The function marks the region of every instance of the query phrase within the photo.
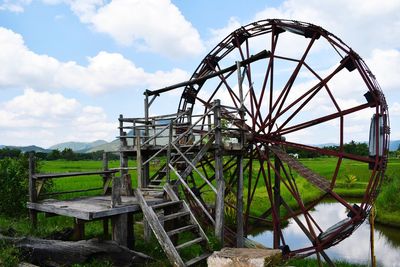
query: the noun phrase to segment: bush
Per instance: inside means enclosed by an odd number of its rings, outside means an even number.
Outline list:
[[[29,169],[28,156],[22,154],[15,158],[5,158],[0,160],[0,199],[3,201],[0,201],[0,213],[11,216],[18,215],[25,211],[26,202],[28,199],[27,195],[28,193],[28,178],[29,174],[28,169]]]

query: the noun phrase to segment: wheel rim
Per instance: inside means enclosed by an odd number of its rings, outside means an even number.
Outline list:
[[[246,179],[248,187],[244,215],[246,232],[250,228],[252,219],[271,221],[275,233],[279,238],[278,246],[292,245],[286,243],[281,224],[284,219],[293,218],[311,242],[308,247],[292,248],[288,255],[319,252],[339,242],[351,234],[367,217],[372,204],[376,197],[385,172],[389,137],[389,121],[387,107],[383,94],[377,82],[363,60],[350,48],[337,37],[320,27],[302,22],[283,20],[262,20],[242,27],[230,34],[205,57],[192,76],[192,80],[217,72],[232,65],[236,61],[247,62],[254,55],[264,50],[268,51],[262,58],[245,65],[242,69],[245,102],[244,107],[246,122],[245,160],[244,168],[247,175]],[[215,99],[220,98],[223,105],[240,108],[240,98],[237,85],[236,68],[210,79],[185,87],[179,105],[179,111],[207,112]],[[355,207],[335,192],[347,162],[372,165],[367,177],[362,178],[367,186],[361,203]],[[345,145],[353,131],[348,125],[367,114],[376,116],[371,126],[378,134],[373,139],[377,144],[374,155],[364,156],[346,152]],[[308,211],[328,195],[349,209],[352,214],[347,221],[341,222],[337,229],[321,229],[317,218],[312,217]],[[301,169],[296,160],[291,162],[284,150],[295,150],[329,157],[334,163],[328,171],[321,174],[318,168],[307,167],[309,171]],[[332,132],[328,135],[338,146],[337,150],[317,147],[301,140],[302,135],[311,133],[310,137],[322,135],[324,129]],[[224,171],[227,181],[227,197],[235,188],[235,156],[225,158]],[[322,192],[316,200],[308,204],[304,194],[304,188],[299,190],[296,179],[302,179],[311,186]],[[284,192],[281,196],[281,205],[286,215],[280,216],[274,200],[274,179],[280,180]],[[259,205],[255,199],[261,189],[264,193],[267,209],[255,219],[252,213],[254,206]],[[342,81],[356,81],[357,88],[354,93],[357,101],[346,101],[344,91],[347,87]],[[313,58],[320,53],[332,53],[328,68]],[[293,212],[289,206],[290,198],[294,198],[299,210]],[[210,167],[212,159],[200,161],[201,168]],[[198,188],[201,196],[204,185],[196,185],[193,178],[192,184]],[[294,39],[292,45],[299,49],[287,48],[290,43],[290,37]],[[303,221],[298,221],[299,216],[303,217]],[[322,175],[326,182],[320,180]]]

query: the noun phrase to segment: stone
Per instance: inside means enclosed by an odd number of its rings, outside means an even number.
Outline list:
[[[245,248],[224,248],[220,251],[216,251],[209,257],[207,261],[208,267],[255,267],[276,266],[281,264],[282,254],[281,250],[275,249],[267,249]]]

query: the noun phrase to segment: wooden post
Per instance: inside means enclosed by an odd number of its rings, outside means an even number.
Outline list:
[[[370,236],[371,260],[371,265],[372,267],[376,267],[375,246],[374,248],[374,228],[375,212],[375,208],[373,203],[371,209],[369,218],[370,226]]]
[[[150,132],[149,129],[149,110],[151,103],[149,103],[149,98],[146,90],[145,95],[145,126],[144,141],[146,141],[149,137]],[[148,163],[142,166],[142,175],[143,173],[142,181],[143,181],[142,185],[143,187],[147,187],[150,176],[149,177],[150,169],[150,164]],[[148,157],[147,153],[142,153],[142,159],[143,161],[147,161]]]
[[[37,201],[36,183],[35,182],[34,177],[33,177],[35,173],[35,167],[34,154],[30,152],[29,157],[29,201],[33,203]],[[37,228],[37,213],[34,209],[29,209],[29,212],[30,218],[33,228]]]
[[[131,213],[125,213],[119,215],[113,216],[111,220],[112,224],[112,240],[116,242],[120,245],[125,246],[129,248],[133,248],[133,242],[134,244],[133,235],[133,218]]]
[[[220,100],[214,100],[214,114],[215,136],[215,177],[217,184],[217,193],[215,207],[215,235],[220,242],[223,247],[224,240],[224,205],[225,187],[225,183],[223,175],[223,156],[221,147],[222,145],[221,122]]]
[[[103,169],[104,171],[108,171],[109,170],[108,163],[108,156],[107,152],[103,152]],[[108,174],[105,174],[103,177],[103,186],[106,183]]]
[[[136,152],[137,170],[137,180],[138,188],[142,188],[145,187],[145,183],[143,177],[143,167],[142,165],[143,161],[142,157],[141,144],[140,129],[136,129],[135,133],[136,137]]]
[[[245,126],[244,119],[244,104],[242,84],[242,79],[241,75],[240,62],[238,61],[235,63],[237,64],[238,84],[239,90],[240,108],[239,112],[241,120],[242,129],[240,129],[240,140],[239,140],[241,151],[240,155],[238,157],[238,169],[237,192],[237,199],[236,203],[237,213],[236,221],[237,225],[237,231],[236,246],[240,248],[244,246],[244,238],[243,223],[244,225],[243,216],[243,170],[244,136],[244,124]]]
[[[170,169],[169,165],[171,158],[171,145],[173,138],[173,126],[172,119],[169,124],[169,134],[168,139],[169,137],[169,143],[167,153],[166,171],[166,175],[167,183],[170,183]]]
[[[104,174],[103,177],[103,195],[107,195],[105,194],[109,193],[109,185],[111,178],[112,175],[110,174]],[[108,163],[108,156],[107,152],[103,152],[103,171],[107,171],[109,170]]]
[[[108,188],[108,180],[110,179],[110,175],[108,174],[104,174],[103,177],[103,193],[104,195],[107,194]],[[108,223],[108,219],[106,218],[104,219],[103,220],[103,235],[106,239],[109,233]],[[108,163],[108,156],[107,152],[103,152],[103,169],[104,171],[108,171],[109,170]]]
[[[147,186],[146,179],[143,169],[143,164],[142,166],[143,161],[141,148],[141,144],[140,129],[136,129],[136,140],[137,170],[137,177],[138,189],[143,188]],[[150,242],[151,238],[151,229],[149,225],[145,220],[143,216],[143,228],[144,232],[143,234],[145,243],[146,242]]]
[[[281,162],[280,160],[276,155],[274,161],[275,168],[274,187],[274,208],[276,212],[277,220],[277,221],[274,226],[273,245],[273,249],[278,249],[280,245],[280,226],[281,228],[280,219],[280,208],[281,204],[280,187],[280,177],[279,179],[280,174]]]
[[[108,238],[109,232],[109,222],[108,218],[104,218],[106,219],[103,219],[103,238],[106,239]]]
[[[127,145],[126,132],[124,132],[123,127],[123,123],[122,119],[123,119],[122,113],[119,118],[119,122],[120,138],[120,166],[121,168],[120,173],[121,177],[125,174],[129,173],[128,172],[128,170],[126,169],[128,166],[128,157],[126,153],[122,151],[127,147]]]
[[[74,221],[74,225],[73,240],[83,240],[85,237],[85,228],[84,221],[80,219],[75,218]]]
[[[111,203],[111,207],[114,208],[118,205],[122,204],[121,203],[121,186],[122,188],[121,181],[121,177],[114,177],[112,183],[112,190]]]

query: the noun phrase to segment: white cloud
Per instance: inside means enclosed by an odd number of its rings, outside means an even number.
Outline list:
[[[400,103],[396,102],[391,106],[389,106],[390,115],[393,116],[400,116]]]
[[[32,0],[4,0],[0,2],[0,11],[8,11],[16,13],[20,13],[24,11],[24,6],[30,4]]]
[[[187,21],[178,8],[169,0],[114,0],[107,3],[103,0],[41,0],[47,4],[57,4],[64,3],[68,5],[74,14],[78,16],[81,22],[87,24],[95,31],[109,35],[121,45],[129,46],[133,45],[140,50],[155,52],[173,58],[198,55],[204,53],[204,46],[198,32],[188,20]]]
[[[0,129],[2,133],[2,143],[12,145],[11,140],[19,140],[18,145],[29,145],[34,144],[46,147],[66,140],[77,141],[92,141],[98,139],[102,139],[111,140],[115,134],[116,130],[116,123],[109,122],[107,116],[102,108],[93,106],[85,106],[80,103],[74,98],[67,98],[62,95],[48,92],[39,92],[32,89],[25,89],[23,94],[1,104],[0,113]]]
[[[388,49],[396,46],[400,35],[399,24],[400,26],[400,17],[399,12],[400,6],[400,2],[395,0],[384,1],[374,0],[369,0],[365,1],[361,0],[352,1],[340,0],[336,1],[300,0],[287,0],[282,5],[277,8],[267,8],[256,15],[255,19],[278,18],[283,18],[299,20],[309,22],[323,27],[327,30],[340,37],[343,41],[351,46],[363,56],[368,53],[374,48]]]
[[[116,90],[138,88],[143,89],[147,87],[153,88],[184,80],[189,76],[185,71],[178,69],[174,69],[171,71],[157,71],[153,73],[147,73],[141,68],[137,67],[134,63],[117,53],[99,52],[96,56],[88,58],[88,66],[82,66],[73,61],[65,62],[61,62],[54,58],[44,55],[37,54],[29,50],[24,43],[22,36],[10,30],[0,27],[0,63],[3,67],[0,70],[0,88],[19,87],[26,87],[39,88],[44,90],[61,89],[74,89],[83,91],[87,93],[94,94],[102,93]]]
[[[118,42],[124,45],[129,45],[134,44],[141,48],[173,57],[179,57],[195,55],[202,53],[204,48],[197,30],[186,20],[177,7],[168,0],[115,0],[98,9],[96,13],[90,18],[90,22],[94,29],[99,32],[107,33]]]
[[[391,90],[398,90],[400,87],[400,81],[399,77],[400,71],[400,51],[395,49],[381,50],[383,49],[374,49],[372,52],[372,56],[366,60],[367,64],[370,66],[371,70],[374,74],[379,82],[382,88],[385,92]]]

